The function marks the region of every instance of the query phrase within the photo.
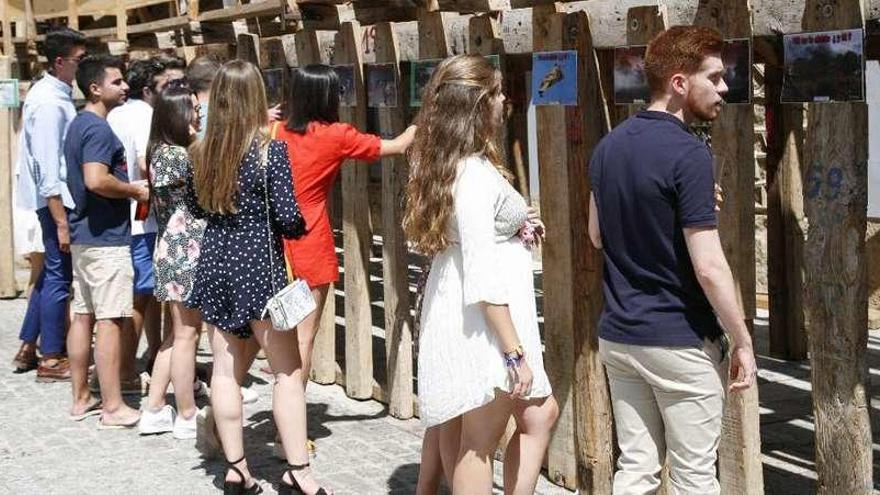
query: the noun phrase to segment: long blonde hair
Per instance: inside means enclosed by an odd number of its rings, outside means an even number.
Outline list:
[[[249,62],[235,59],[224,64],[211,84],[208,119],[204,139],[195,143],[192,148],[195,190],[199,204],[205,211],[222,214],[235,213],[240,164],[256,138],[262,146],[267,140],[264,128],[267,123],[267,103],[261,75],[257,68]]]
[[[404,231],[413,249],[427,256],[432,256],[444,250],[449,244],[446,234],[447,223],[453,214],[453,188],[459,161],[472,155],[481,155],[490,161],[508,181],[511,177],[505,166],[499,144],[500,127],[493,113],[493,100],[501,91],[500,74],[485,57],[470,55],[460,55],[446,59],[438,65],[422,95],[422,106],[416,120],[417,130],[410,152],[410,175],[406,190],[406,207],[403,223]]]

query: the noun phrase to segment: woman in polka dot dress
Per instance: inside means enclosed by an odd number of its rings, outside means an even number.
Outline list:
[[[270,321],[262,319],[263,310],[269,298],[288,283],[282,251],[282,238],[296,238],[305,234],[305,223],[295,200],[286,144],[266,139],[266,97],[260,73],[254,65],[238,59],[224,64],[212,84],[205,138],[193,147],[195,210],[208,218],[193,290],[187,305],[200,309],[208,330],[214,357],[211,400],[217,431],[228,465],[224,486],[224,493],[256,494],[262,490],[251,476],[243,453],[242,404],[239,389],[248,364],[247,341],[254,336],[265,351],[275,375],[273,406],[277,425],[285,444],[300,447],[287,451],[287,459],[294,467],[308,463],[305,438],[297,438],[297,431],[305,432],[305,404],[295,332],[273,331]],[[281,480],[281,492],[316,484],[309,471],[302,467],[296,477],[287,472]],[[310,495],[321,492],[309,489]]]

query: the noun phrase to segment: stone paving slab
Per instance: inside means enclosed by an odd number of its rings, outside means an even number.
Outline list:
[[[68,383],[42,384],[34,382],[34,372],[19,375],[9,372],[9,363],[18,347],[17,337],[26,302],[19,300],[0,301],[0,494],[34,495],[117,494],[131,495],[162,494],[208,494],[218,492],[223,480],[223,461],[203,459],[194,447],[195,441],[174,440],[170,435],[139,437],[136,431],[97,431],[95,417],[76,423],[66,418],[70,402],[70,387]],[[418,420],[399,420],[388,416],[384,405],[374,401],[356,401],[346,397],[342,388],[334,385],[323,386],[312,383],[308,388],[309,435],[316,440],[318,455],[312,462],[315,472],[340,494],[372,495],[413,493],[416,485],[423,428]],[[274,430],[271,414],[271,385],[257,369],[263,362],[257,361],[251,371],[255,389],[260,395],[259,402],[244,406],[246,452],[252,473],[260,480],[266,493],[273,494],[285,464],[272,456]],[[571,494],[541,478],[537,493],[551,495]],[[501,463],[495,463],[496,483],[500,484]],[[130,401],[131,406],[139,407],[140,401]],[[199,360],[204,361],[207,355],[201,351]]]

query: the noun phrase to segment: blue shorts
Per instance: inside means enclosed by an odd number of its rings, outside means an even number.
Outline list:
[[[153,255],[157,233],[147,233],[145,234],[132,236],[131,249],[132,262],[134,269],[134,285],[133,290],[135,294],[142,295],[152,295],[154,290],[155,282],[153,267]]]

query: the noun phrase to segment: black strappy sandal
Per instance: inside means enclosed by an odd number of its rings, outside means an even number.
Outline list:
[[[300,471],[310,466],[309,462],[301,465],[288,465],[289,469],[284,473],[289,473],[291,478],[292,484],[286,483],[282,475],[281,481],[279,486],[278,495],[305,495],[305,493],[300,486],[293,473],[295,471]],[[320,488],[314,495],[328,495],[328,492],[324,488]]]
[[[227,461],[227,470],[232,470],[242,479],[236,482],[232,481],[224,480],[224,495],[256,495],[262,493],[263,491],[261,487],[255,480],[251,479],[253,483],[250,487],[244,485],[248,482],[247,481],[241,470],[234,466],[245,459],[244,456],[238,460],[233,462]]]

